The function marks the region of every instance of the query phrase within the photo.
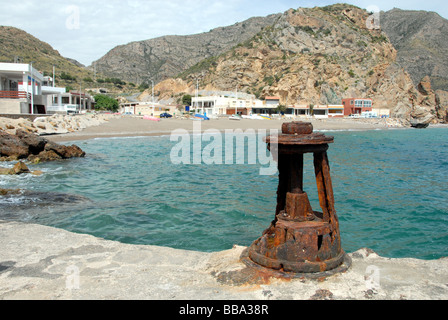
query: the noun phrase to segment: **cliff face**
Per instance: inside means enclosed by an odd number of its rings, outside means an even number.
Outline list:
[[[144,41],[134,42],[114,48],[103,57],[91,64],[96,67],[97,71],[107,76],[118,77],[124,80],[136,83],[150,83],[150,78],[156,82],[173,77],[204,59],[218,55],[258,33],[264,26],[272,24],[280,15],[271,15],[266,17],[257,17],[226,27],[217,28],[205,33],[185,36],[165,36]]]
[[[434,12],[418,11],[411,11],[396,9],[381,13],[381,26],[398,52],[397,57],[397,62],[404,67],[411,77],[416,87],[425,76],[430,76],[431,83],[434,90],[443,90],[448,91],[448,21]]]
[[[195,66],[182,74],[184,80],[191,82],[198,77],[202,77],[200,85],[208,90],[234,90],[238,86],[239,90],[254,94],[260,97],[275,95],[281,97],[281,104],[341,104],[341,99],[353,97],[373,98],[375,107],[388,108],[393,116],[410,119],[417,105],[433,118],[436,114],[436,97],[431,89],[425,93],[416,89],[411,77],[397,61],[397,51],[390,42],[386,34],[380,30],[368,29],[366,22],[370,15],[366,11],[350,5],[333,5],[321,8],[290,10],[281,15],[273,25],[266,27],[252,38],[213,60]]]
[[[412,90],[413,86],[404,71],[394,63],[396,59],[396,51],[382,31],[366,29],[366,21],[369,15],[364,10],[345,5],[336,5],[329,7],[321,8],[290,10],[284,13],[272,26],[268,27],[251,39],[216,59],[212,67],[206,73],[202,85],[209,85],[221,90],[231,90],[238,85],[240,90],[253,93],[259,96],[280,95],[282,104],[340,104],[343,97],[362,97],[368,95],[382,95],[387,91]],[[388,93],[388,98],[380,102],[387,106],[392,94]],[[190,80],[197,77],[197,72],[185,76]]]

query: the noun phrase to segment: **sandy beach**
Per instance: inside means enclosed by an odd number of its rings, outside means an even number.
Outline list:
[[[268,130],[273,129],[281,130],[282,122],[299,121],[311,122],[315,131],[326,130],[367,130],[384,129],[402,127],[399,123],[390,121],[393,119],[350,119],[344,118],[322,119],[302,119],[254,120],[250,119],[232,120],[225,118],[215,120],[203,121],[196,121],[189,119],[163,119],[158,122],[143,119],[142,117],[123,116],[112,118],[105,123],[95,126],[91,126],[79,131],[63,134],[50,135],[46,137],[53,141],[58,142],[84,140],[95,138],[141,136],[168,135],[176,129],[183,129],[192,132],[196,126],[200,125],[200,130],[205,131],[211,129],[222,131],[229,129],[235,130],[240,129],[244,130],[251,129],[257,130],[262,129]]]

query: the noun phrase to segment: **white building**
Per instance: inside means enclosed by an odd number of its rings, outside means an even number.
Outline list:
[[[0,113],[9,114],[24,114],[45,113],[45,105],[42,104],[42,85],[44,78],[42,74],[35,69],[30,64],[14,63],[0,63]]]
[[[278,112],[275,111],[280,104],[280,97],[272,96],[265,96],[265,101],[261,101],[262,103],[257,105],[252,109],[252,113],[254,114],[265,115],[270,115]]]
[[[316,118],[325,118],[340,117],[344,117],[344,105],[316,105],[311,108],[309,105],[292,105],[288,106],[286,114],[290,114],[297,117],[309,117],[313,116]]]
[[[155,102],[154,105],[150,102],[128,102],[126,103],[121,103],[120,105],[119,112],[125,114],[137,115],[142,116],[146,115],[153,116],[159,116],[163,113],[168,113],[172,115],[175,115],[180,112],[176,105],[166,105]]]
[[[0,113],[5,114],[42,114],[59,112],[66,113],[71,111],[76,112],[80,112],[93,108],[93,98],[87,94],[74,91],[67,93],[65,88],[55,87],[52,77],[45,77],[30,64],[14,63],[0,63]]]
[[[230,115],[234,114],[247,115],[251,114],[253,108],[261,103],[261,101],[254,99],[236,99],[235,97],[217,96],[205,96],[203,97],[192,97],[192,104],[191,109],[192,109],[203,114],[205,113],[208,115]]]
[[[65,92],[65,88],[59,88],[56,87],[45,89],[52,93],[52,96],[48,96],[47,101],[47,113],[65,113],[84,113],[88,111],[93,109],[94,105],[94,98],[90,95],[84,91],[74,90],[69,92]],[[56,95],[55,92],[59,89],[60,90]]]

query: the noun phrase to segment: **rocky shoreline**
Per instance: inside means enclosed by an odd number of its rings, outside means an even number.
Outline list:
[[[33,163],[38,163],[44,161],[50,161],[80,157],[84,157],[85,153],[82,149],[75,145],[67,146],[58,144],[36,135],[20,129],[18,129],[15,134],[10,134],[6,132],[0,131],[0,161],[12,161],[25,159]]]
[[[33,121],[24,118],[14,119],[0,117],[0,129],[7,133],[14,134],[18,129],[38,135],[44,135],[65,134],[80,131],[89,127],[98,126],[107,122],[111,119],[117,118],[119,116],[111,114],[96,114],[74,115],[62,115],[57,114],[47,117],[38,117]]]

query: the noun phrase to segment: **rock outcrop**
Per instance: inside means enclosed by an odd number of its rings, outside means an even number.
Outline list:
[[[26,159],[31,162],[36,163],[43,161],[49,161],[73,158],[76,157],[85,157],[85,152],[75,145],[69,146],[60,145],[31,133],[18,129],[15,135],[0,131],[0,159],[5,160],[14,161],[12,160]]]
[[[196,79],[201,78],[199,86],[207,90],[224,91],[234,91],[237,86],[239,91],[253,94],[262,99],[266,96],[278,96],[282,105],[300,105],[341,104],[341,99],[357,97],[373,99],[374,107],[389,109],[392,117],[399,118],[407,122],[416,121],[433,122],[444,121],[445,109],[438,101],[431,87],[431,81],[427,76],[418,86],[414,85],[412,77],[397,61],[397,51],[381,29],[372,29],[367,27],[367,22],[370,17],[368,12],[359,8],[344,3],[325,7],[291,9],[280,16],[272,26],[266,27],[258,34],[221,55],[201,62],[184,72],[181,78],[189,84],[180,90],[187,92],[196,86]],[[159,90],[160,95],[176,95],[171,86],[170,90]],[[171,80],[166,83],[179,82],[179,79]]]
[[[26,164],[21,161],[20,161],[15,164],[13,168],[10,169],[6,168],[0,168],[0,175],[18,175],[23,174],[30,173],[34,175],[41,175],[43,171],[38,170],[34,171],[31,171]],[[4,195],[4,192],[0,192],[0,195]],[[0,190],[4,190],[5,189],[0,189]]]
[[[15,134],[16,130],[19,129],[38,135],[64,134],[82,130],[88,127],[97,126],[102,124],[117,116],[112,114],[96,114],[76,115],[78,116],[56,114],[49,117],[38,117],[33,121],[22,118],[17,119],[3,118],[0,117],[0,129],[11,134]]]
[[[435,90],[436,102],[436,110],[438,119],[441,119],[442,122],[448,122],[448,91],[438,90],[436,92]]]
[[[395,9],[381,13],[380,17],[381,27],[397,50],[397,62],[404,67],[410,75],[415,87],[419,84],[424,77],[429,76],[430,81],[434,90],[443,90],[448,91],[448,21],[435,12],[403,10],[395,8]]]
[[[409,108],[413,105],[418,104],[419,94],[405,70],[396,63],[397,52],[384,33],[380,30],[366,28],[369,15],[366,11],[353,6],[340,4],[321,8],[288,10],[270,27],[266,28],[251,39],[217,58],[208,68],[195,72],[198,67],[193,67],[184,79],[191,83],[202,73],[201,87],[214,87],[218,90],[233,90],[238,85],[240,91],[254,94],[259,97],[272,96],[279,96],[281,104],[287,105],[296,104],[341,104],[341,99],[355,97],[373,98],[376,108],[390,108],[392,113],[395,106],[401,103]]]

